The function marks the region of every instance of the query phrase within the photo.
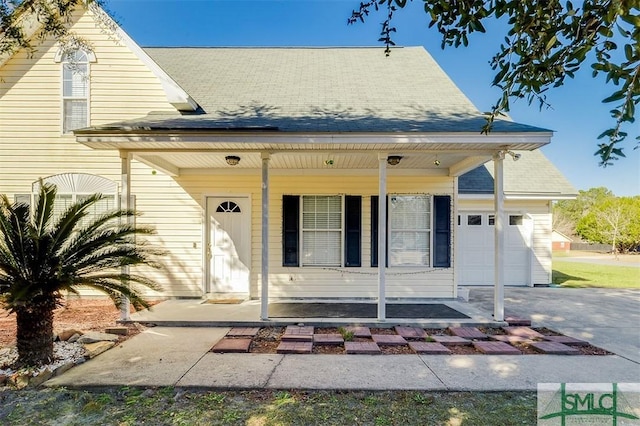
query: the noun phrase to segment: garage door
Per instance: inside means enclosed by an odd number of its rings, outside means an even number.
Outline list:
[[[458,241],[459,245],[458,256],[458,283],[465,286],[482,285],[494,285],[494,215],[486,212],[460,212],[458,218]],[[532,221],[526,219],[523,215],[515,214],[507,214],[505,232],[505,285],[516,286],[525,286],[529,284],[530,278],[530,240]]]

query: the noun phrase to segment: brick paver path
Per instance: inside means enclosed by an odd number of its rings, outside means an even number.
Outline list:
[[[574,348],[561,343],[545,341],[543,342],[534,342],[529,345],[533,348],[538,351],[546,354],[569,355],[577,355],[581,353],[580,351]]]
[[[418,353],[423,354],[450,354],[451,352],[448,348],[443,345],[439,343],[433,342],[428,342],[412,341],[408,343],[411,349]]]
[[[448,330],[455,336],[462,337],[468,339],[486,340],[489,337],[484,333],[483,333],[478,329],[474,327],[450,327]]]
[[[259,327],[233,327],[227,334],[227,336],[242,337],[253,337],[257,335],[260,329]]]
[[[348,326],[344,328],[347,331],[352,332],[354,337],[371,337],[371,332],[369,328],[368,327],[354,326]]]
[[[442,335],[434,335],[430,337],[436,342],[440,343],[446,346],[465,345],[470,345],[473,343],[469,340],[461,337],[456,336]]]
[[[313,343],[319,345],[339,345],[345,342],[342,336],[338,334],[313,334]]]
[[[561,335],[559,336],[544,336],[544,340],[553,342],[560,343],[571,346],[586,346],[590,344],[586,341],[571,337],[569,336]]]
[[[406,345],[407,341],[403,337],[399,335],[387,335],[381,334],[383,335],[373,334],[372,337],[373,341],[380,346],[391,346]]]
[[[282,336],[281,340],[286,341],[296,341],[311,342],[313,339],[314,326],[286,326],[285,332]]]
[[[252,340],[251,338],[228,338],[224,337],[212,348],[212,352],[225,353],[244,353],[248,352],[251,344]]]
[[[502,327],[502,329],[510,335],[514,335],[519,336],[533,338],[542,338],[543,336],[542,334],[528,327]]]
[[[493,355],[518,355],[522,352],[510,345],[506,343],[498,341],[476,341],[478,342],[473,342],[473,346],[478,350],[483,353]]]
[[[489,337],[492,340],[501,341],[507,343],[519,343],[530,342],[533,340],[529,338],[521,336],[503,335],[494,335]]]
[[[423,339],[427,337],[427,333],[424,329],[416,327],[396,326],[395,329],[396,333],[406,339],[414,338],[417,339]]]
[[[377,344],[373,342],[345,342],[345,349],[347,354],[380,354],[381,350]]]
[[[531,320],[527,318],[520,317],[516,315],[512,314],[506,314],[504,319],[509,325],[510,326],[527,326],[527,327],[531,326]]]
[[[311,354],[312,352],[313,342],[295,341],[282,341],[279,345],[276,350],[277,353],[282,354]]]

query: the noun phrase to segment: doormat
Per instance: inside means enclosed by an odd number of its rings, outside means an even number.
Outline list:
[[[377,318],[377,304],[369,303],[271,303],[269,307],[269,316],[275,318]],[[444,304],[386,304],[386,317],[398,319],[466,319],[470,317]]]
[[[239,304],[244,303],[245,299],[234,298],[231,298],[227,299],[208,299],[203,302],[205,304]]]

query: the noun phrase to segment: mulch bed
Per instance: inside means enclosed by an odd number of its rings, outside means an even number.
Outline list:
[[[285,327],[262,327],[253,339],[249,349],[249,353],[275,354],[285,331]],[[345,348],[343,344],[334,345],[314,344],[311,354],[346,354]],[[380,345],[382,355],[403,355],[416,353],[407,345],[388,346]],[[612,355],[612,353],[601,348],[590,345],[573,347],[583,355]],[[463,346],[457,345],[448,347],[453,355],[483,355],[472,346]],[[526,343],[510,343],[525,355],[540,355],[541,353],[533,349]],[[314,329],[314,334],[344,334],[344,328],[318,327]],[[480,331],[488,335],[506,335],[505,331],[500,328],[479,327]],[[397,334],[393,328],[371,328],[371,333],[389,335]],[[437,335],[451,335],[448,329],[430,329],[424,329],[429,336]],[[546,328],[536,328],[532,329],[546,336],[557,336],[562,334]],[[356,342],[371,342],[372,338],[349,336],[350,340]],[[430,341],[429,337],[425,339],[407,338],[406,341]]]

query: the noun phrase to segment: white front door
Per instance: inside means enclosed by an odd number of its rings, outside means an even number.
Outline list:
[[[249,293],[250,251],[251,238],[250,209],[250,201],[248,197],[207,197],[207,228],[208,279],[206,292],[213,293]]]
[[[459,285],[467,286],[474,285],[494,285],[494,249],[495,243],[494,214],[485,212],[460,212],[459,217],[459,269]],[[530,283],[530,265],[531,247],[530,236],[531,232],[529,220],[519,214],[505,214],[505,248],[504,259],[505,285],[516,286],[524,286]]]

